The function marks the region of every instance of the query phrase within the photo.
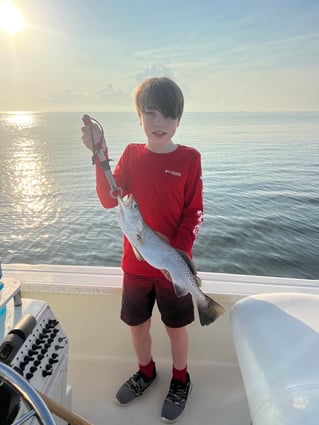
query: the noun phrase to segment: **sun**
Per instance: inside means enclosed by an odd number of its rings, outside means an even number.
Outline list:
[[[23,29],[25,24],[22,16],[18,8],[8,1],[0,2],[0,29],[8,33],[14,34]]]

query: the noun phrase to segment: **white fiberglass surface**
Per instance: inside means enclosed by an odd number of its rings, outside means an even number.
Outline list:
[[[70,359],[69,370],[69,382],[72,386],[73,410],[96,425],[113,424],[148,425],[161,423],[160,416],[161,407],[167,392],[171,376],[171,369],[170,362],[166,359],[157,361],[157,379],[142,397],[126,407],[119,406],[115,399],[115,395],[120,385],[134,372],[136,367],[134,359],[107,359],[83,357],[75,357]],[[249,425],[250,421],[247,404],[239,370],[236,366],[232,366],[207,362],[189,361],[189,367],[193,388],[183,415],[179,421],[180,425],[191,425],[195,424],[208,425]]]

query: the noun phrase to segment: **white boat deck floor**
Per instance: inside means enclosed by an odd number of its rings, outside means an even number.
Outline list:
[[[115,401],[115,394],[122,383],[127,380],[136,369],[136,365],[133,359],[109,359],[82,357],[71,357],[69,362],[68,381],[72,388],[72,410],[96,425],[108,424],[113,425],[149,425],[163,423],[160,418],[161,407],[167,392],[171,376],[171,367],[168,361],[164,360],[156,362],[158,375],[156,380],[143,396],[128,406],[122,407]],[[223,365],[206,362],[189,363],[189,370],[193,385],[193,389],[184,413],[178,422],[182,425],[250,425],[250,417],[239,370],[236,366]]]

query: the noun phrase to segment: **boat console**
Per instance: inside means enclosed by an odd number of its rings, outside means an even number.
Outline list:
[[[0,362],[9,366],[21,375],[36,390],[49,396],[66,407],[71,407],[71,388],[67,383],[68,343],[68,338],[48,304],[42,301],[27,299],[21,299],[19,282],[14,279],[2,279],[4,285],[1,292],[0,305]],[[0,425],[10,425],[31,408],[21,401],[21,397],[0,378]],[[57,419],[55,424],[66,424]],[[30,423],[37,423],[35,418]]]

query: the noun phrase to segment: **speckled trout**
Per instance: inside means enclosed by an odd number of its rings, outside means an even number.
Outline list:
[[[208,325],[216,320],[225,311],[223,307],[211,298],[202,292],[200,288],[200,279],[196,272],[194,264],[187,254],[176,250],[165,241],[145,223],[139,209],[139,208],[132,194],[125,199],[118,197],[118,219],[120,227],[127,238],[140,258],[146,261],[155,268],[169,272],[176,295],[180,297],[190,293],[195,300],[198,308],[200,322],[202,326]]]

